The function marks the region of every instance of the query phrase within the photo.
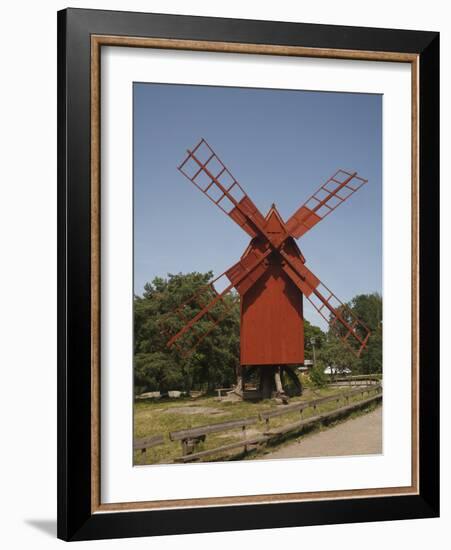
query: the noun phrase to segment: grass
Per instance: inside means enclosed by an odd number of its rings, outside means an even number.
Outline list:
[[[134,438],[141,438],[161,434],[165,436],[165,441],[162,445],[149,449],[144,454],[140,451],[134,451],[134,461],[135,465],[171,463],[182,454],[181,442],[170,442],[168,433],[172,431],[228,421],[248,417],[257,416],[260,412],[277,407],[273,400],[265,400],[257,402],[239,401],[234,402],[222,401],[213,396],[194,399],[188,398],[136,401],[134,407]],[[237,430],[233,430],[207,435],[205,442],[197,446],[196,450],[205,450],[238,441],[242,438],[241,427]],[[335,387],[316,390],[305,388],[303,396],[290,399],[290,403],[309,401],[313,399],[341,392],[346,390]],[[338,404],[335,400],[318,406],[315,411],[312,407],[305,410],[302,415],[303,419],[321,413],[330,411],[346,404],[342,399]],[[269,427],[274,428],[294,422],[300,418],[299,412],[292,412],[271,419]],[[204,461],[223,460],[241,458],[251,458],[255,456],[255,452],[244,455],[238,448],[232,456],[217,455],[211,454]],[[265,428],[265,422],[260,422],[247,428],[247,437],[261,434]],[[285,436],[276,441],[276,445],[271,445],[271,450],[276,448],[288,438]],[[349,398],[349,403],[361,401],[361,394]]]

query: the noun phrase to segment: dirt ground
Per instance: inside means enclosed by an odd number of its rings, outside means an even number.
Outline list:
[[[307,457],[341,456],[375,454],[382,454],[382,406],[369,413],[346,421],[326,430],[305,436],[275,451],[256,458],[261,459],[294,458]]]

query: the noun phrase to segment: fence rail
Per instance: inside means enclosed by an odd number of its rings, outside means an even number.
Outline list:
[[[378,391],[381,387],[380,383],[379,385],[366,387],[339,393],[305,402],[301,402],[275,409],[270,409],[266,411],[262,411],[259,415],[260,419],[265,421],[275,417],[298,411],[301,412],[308,408],[315,408],[319,405],[333,401],[338,401],[341,399],[345,399],[349,400],[349,397],[359,394],[365,395],[363,394],[373,391]]]
[[[343,376],[336,376],[332,375],[329,384],[330,386],[339,385],[347,385],[351,386],[356,385],[377,385],[381,383],[381,379],[376,375],[365,375]]]
[[[147,449],[155,447],[164,443],[164,436],[161,434],[153,436],[147,437],[140,439],[136,439],[133,446],[134,450],[140,450],[142,454],[146,453]]]
[[[258,417],[251,417],[236,420],[228,421],[222,423],[212,424],[202,426],[190,429],[186,429],[172,432],[169,433],[169,437],[171,441],[175,441],[198,437],[201,435],[205,435],[233,429],[239,427],[243,429],[247,426],[258,422]]]

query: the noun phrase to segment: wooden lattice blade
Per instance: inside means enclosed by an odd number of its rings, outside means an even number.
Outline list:
[[[192,150],[188,150],[186,156],[177,169],[219,208],[240,226],[251,238],[262,234],[265,221],[263,216],[236,179],[206,141],[202,138],[198,144]]]
[[[342,170],[338,170],[335,174],[324,183],[290,218],[286,223],[287,230],[294,238],[298,238],[303,235],[333,211],[344,202],[368,181],[358,176],[356,172],[352,173]]]
[[[228,301],[227,296],[235,287],[240,294],[245,292],[266,270],[265,260],[271,251],[268,247],[264,252],[260,252],[238,262],[224,273],[200,289],[190,298],[167,315],[166,320],[171,317],[178,319],[178,323],[173,323],[175,330],[166,330],[169,337],[167,347],[178,346],[178,350],[185,349],[182,355],[186,356],[193,352],[200,342],[214,330],[218,324],[230,314],[231,305]],[[224,285],[223,291],[217,291],[214,285]],[[183,346],[181,338],[185,338]],[[201,321],[203,326],[198,326]]]
[[[337,296],[312,273],[301,261],[296,262],[285,255],[285,263],[282,268],[328,324],[334,333],[344,345],[345,344],[358,358],[365,348],[370,335],[370,331],[363,322],[359,320],[348,306],[339,300]]]

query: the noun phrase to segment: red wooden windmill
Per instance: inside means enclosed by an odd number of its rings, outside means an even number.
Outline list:
[[[274,204],[264,217],[238,182],[204,139],[191,150],[178,168],[191,182],[250,236],[251,241],[238,262],[180,306],[174,312],[180,321],[176,332],[168,341],[168,347],[178,346],[183,338],[189,338],[191,350],[230,312],[225,295],[234,289],[239,293],[241,306],[240,363],[242,367],[261,367],[261,391],[267,397],[275,386],[278,392],[284,394],[280,378],[281,367],[290,375],[290,366],[304,363],[303,295],[307,298],[343,342],[358,356],[366,346],[371,331],[305,266],[305,259],[295,241],[328,215],[367,182],[355,173],[339,170],[330,178],[284,223]],[[209,323],[200,334],[196,332],[196,325],[200,319]],[[238,377],[238,390],[242,389],[241,370]],[[197,309],[190,307],[196,301]],[[226,281],[221,291],[221,281]]]

